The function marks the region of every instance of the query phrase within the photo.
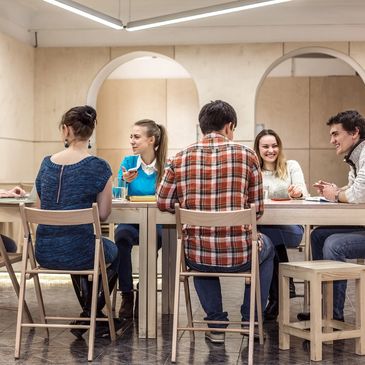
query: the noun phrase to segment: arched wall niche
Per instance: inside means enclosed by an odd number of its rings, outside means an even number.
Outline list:
[[[112,60],[100,70],[92,82],[87,95],[87,103],[98,108],[98,123],[93,142],[97,149],[97,155],[109,161],[116,175],[121,159],[126,155],[131,153],[129,138],[131,127],[136,120],[147,118],[152,119],[166,126],[169,140],[169,157],[197,139],[196,117],[199,109],[199,101],[196,83],[189,72],[190,78],[176,79],[172,78],[160,79],[133,79],[107,80],[109,75],[119,67],[132,60],[150,57],[168,60],[178,64],[186,70],[184,66],[172,58],[155,52],[139,51],[123,55]]]
[[[301,165],[305,176],[306,182],[311,194],[316,194],[315,189],[311,188],[312,183],[319,179],[323,179],[334,182],[341,186],[347,183],[348,166],[343,161],[343,156],[337,156],[333,147],[329,142],[329,129],[326,123],[329,117],[347,109],[357,109],[360,113],[365,114],[365,71],[355,60],[348,55],[333,49],[322,47],[306,47],[296,49],[275,60],[264,72],[256,88],[255,101],[255,126],[256,132],[263,127],[273,129],[282,137],[286,158],[298,160]],[[355,71],[354,76],[318,76],[266,78],[282,62],[292,58],[308,54],[320,54],[334,57],[348,65]]]

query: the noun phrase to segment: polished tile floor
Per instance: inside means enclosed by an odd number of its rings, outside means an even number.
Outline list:
[[[12,288],[8,280],[2,279],[0,283],[0,364],[87,364],[87,342],[83,340],[78,340],[67,330],[60,330],[50,329],[50,341],[43,340],[41,329],[25,331],[22,343],[21,356],[20,360],[14,360],[14,350],[17,300]],[[124,327],[119,333],[117,341],[113,343],[106,339],[96,339],[94,364],[108,364],[112,365],[123,364],[170,364],[172,316],[166,315],[159,315],[157,339],[144,340],[138,338],[136,323],[126,323]],[[247,339],[235,334],[228,334],[224,345],[214,345],[206,341],[202,333],[197,333],[195,341],[195,345],[191,344],[188,333],[179,337],[178,354],[178,364],[247,364]],[[302,340],[292,337],[290,350],[282,351],[278,349],[278,329],[276,321],[264,325],[266,340],[263,346],[255,345],[255,364],[310,364],[309,352]],[[78,315],[79,309],[71,285],[68,280],[58,282],[52,281],[42,285],[48,314]],[[365,357],[354,355],[354,340],[338,341],[333,345],[324,345],[323,350],[323,361],[318,364],[365,364]],[[237,281],[223,281],[224,305],[232,320],[239,320],[239,305],[242,295],[242,289]],[[345,318],[349,320],[354,320],[353,297],[353,285],[349,286]],[[28,301],[31,310],[37,315],[36,304],[34,294],[34,290],[30,287]],[[302,310],[302,298],[296,298],[291,300],[293,305],[292,316]],[[193,304],[197,317],[202,317],[202,311],[194,295]],[[303,292],[303,284],[297,283],[297,293]],[[1,278],[6,277],[2,273]]]

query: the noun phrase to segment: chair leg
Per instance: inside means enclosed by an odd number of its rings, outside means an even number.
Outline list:
[[[323,333],[329,333],[333,332],[333,330],[332,326],[327,325],[333,318],[333,284],[332,280],[327,282],[323,282],[322,287],[323,292],[322,297],[323,305],[322,303],[323,309],[323,317],[325,321],[325,324],[323,328]],[[333,344],[333,341],[326,341],[323,343],[328,344]]]
[[[111,309],[114,314],[115,312],[116,307],[117,293],[117,285],[115,285],[115,286],[112,293],[112,298]]]
[[[103,250],[103,246],[101,245],[100,263],[100,267],[102,279],[102,283],[104,291],[105,303],[107,311],[109,327],[110,335],[112,341],[116,341],[116,336],[113,317],[112,314],[112,307],[110,299],[109,285],[106,271],[105,258]],[[115,287],[116,289],[116,284]]]
[[[360,279],[356,280],[356,327],[360,329],[360,337],[355,339],[355,353],[359,355],[365,355],[365,315],[364,311],[365,305],[365,273],[363,270],[360,275]]]
[[[310,356],[312,361],[322,361],[322,305],[321,290],[322,284],[318,277],[314,277],[310,282],[311,313],[310,324]]]
[[[38,274],[35,274],[33,278],[36,295],[40,312],[40,315],[41,323],[45,324],[47,323],[46,318],[44,302],[42,294],[41,287]],[[29,245],[29,258],[30,266],[32,269],[36,268],[36,264],[33,245]],[[45,327],[46,334],[46,338],[49,338],[49,328]]]
[[[92,276],[93,283],[92,288],[91,311],[90,317],[89,340],[88,357],[88,361],[93,361],[94,347],[95,336],[96,320],[96,313],[97,305],[98,287],[99,268],[100,258],[100,240],[97,239],[95,249],[94,266],[94,270]]]
[[[263,325],[262,309],[261,296],[260,276],[259,269],[259,264],[258,259],[257,257],[256,270],[256,293],[257,313],[258,324],[259,338],[259,342],[261,346],[264,342]]]
[[[93,360],[94,346],[95,335],[96,321],[96,309],[97,303],[98,281],[98,275],[97,273],[93,275],[92,295],[91,306],[90,322],[89,335],[88,362]]]
[[[256,293],[257,289],[256,287],[258,279],[257,277],[258,275],[258,254],[257,245],[252,245],[252,258],[251,277],[250,300],[250,308],[249,329],[249,333],[248,356],[248,364],[251,365],[253,364],[254,336],[255,316],[255,305]]]
[[[189,284],[188,277],[184,278],[184,289],[185,301],[187,310],[188,326],[189,327],[194,327],[193,323],[193,319],[192,310],[190,293]],[[189,331],[190,333],[190,340],[193,341],[194,341],[195,337],[195,335],[194,331]]]
[[[171,362],[176,363],[177,343],[178,328],[179,318],[180,284],[180,273],[181,267],[182,251],[182,247],[181,240],[178,238],[177,251],[176,269],[175,274],[175,284],[174,301],[173,324],[172,347]]]
[[[29,242],[25,238],[24,243],[21,268],[21,274],[20,287],[18,304],[17,323],[16,328],[15,351],[14,356],[17,360],[20,355],[21,341],[22,333],[22,329],[23,311],[25,299],[26,282],[26,278],[25,274],[27,266]]]
[[[9,274],[12,284],[18,298],[19,298],[19,293],[20,289],[19,284],[12,266],[9,261],[5,259],[5,265]],[[24,305],[24,310],[26,315],[29,322],[29,323],[33,323],[33,320],[30,311],[26,302],[25,300]]]
[[[285,330],[284,332],[284,327],[290,323],[289,319],[290,309],[289,286],[289,277],[283,275],[287,274],[284,273],[282,267],[279,267],[279,349],[284,350],[288,350],[290,347],[290,336]]]

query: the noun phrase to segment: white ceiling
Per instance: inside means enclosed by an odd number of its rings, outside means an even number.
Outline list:
[[[246,11],[137,32],[116,31],[46,3],[41,0],[0,0],[0,31],[13,36],[20,40],[35,45],[35,32],[37,32],[38,46],[42,47],[63,46],[101,46],[168,45],[226,43],[303,41],[365,41],[365,0],[294,0],[290,2]],[[215,0],[75,0],[78,2],[114,17],[119,18],[125,23],[131,21],[233,1]]]

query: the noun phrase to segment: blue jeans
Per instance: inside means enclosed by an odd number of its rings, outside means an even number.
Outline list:
[[[272,280],[269,293],[269,307],[273,302],[278,302],[279,298],[279,262],[289,262],[286,247],[290,247],[292,248],[297,247],[300,243],[302,239],[304,231],[303,227],[299,225],[259,225],[258,228],[259,231],[269,237],[274,245],[276,256],[274,260],[274,266]]]
[[[270,238],[274,246],[284,245],[288,248],[293,248],[298,247],[302,239],[304,231],[303,227],[299,225],[259,225],[258,230]]]
[[[119,288],[122,293],[133,292],[132,262],[131,257],[131,253],[133,246],[139,244],[139,224],[119,224],[115,231],[115,244],[117,245],[119,254],[119,267],[118,272],[119,284]],[[162,244],[162,225],[156,225],[157,235],[157,249],[161,248]]]
[[[2,235],[0,235],[3,241],[6,251],[12,253],[16,252],[17,248],[17,247],[14,241],[10,238],[6,236]]]
[[[228,321],[228,313],[223,311],[222,298],[220,282],[219,277],[194,277],[194,282],[195,288],[202,306],[206,314],[205,320]],[[264,241],[262,249],[259,253],[261,292],[261,300],[262,308],[265,308],[268,296],[269,289],[272,277],[273,267],[273,259],[275,255],[274,247],[268,237],[262,235]],[[192,269],[203,272],[241,272],[249,270],[251,266],[251,261],[239,266],[227,267],[208,266],[194,263],[187,259],[187,265]],[[241,315],[243,321],[249,321],[250,297],[250,286],[245,284],[244,300],[241,306]],[[209,327],[222,328],[227,327],[227,325],[208,325]]]
[[[311,241],[312,255],[314,260],[323,260],[345,261],[348,259],[365,258],[365,227],[359,226],[340,226],[330,227],[318,227],[311,232]],[[334,319],[343,319],[344,315],[343,311],[344,307],[347,284],[347,281],[344,280],[334,281],[333,300],[333,315]]]

